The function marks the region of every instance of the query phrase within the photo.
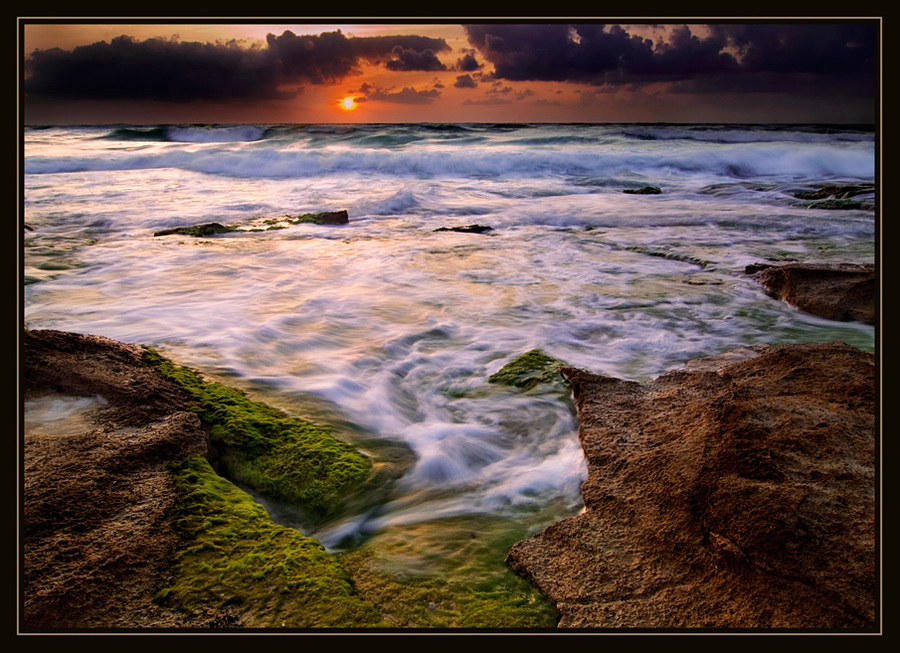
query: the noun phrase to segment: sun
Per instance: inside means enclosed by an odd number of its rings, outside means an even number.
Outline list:
[[[342,109],[347,110],[353,110],[357,108],[356,98],[352,96],[348,96],[339,100],[339,105]]]

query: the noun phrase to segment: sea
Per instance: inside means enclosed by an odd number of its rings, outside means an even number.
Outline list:
[[[744,270],[750,264],[794,261],[876,263],[880,228],[874,191],[857,196],[856,208],[826,209],[796,195],[826,185],[875,184],[879,142],[873,128],[840,125],[637,124],[476,124],[183,125],[26,127],[23,131],[21,277],[23,319],[28,328],[66,330],[152,346],[175,361],[301,417],[312,416],[356,436],[405,446],[414,456],[380,506],[304,531],[334,550],[396,528],[480,517],[505,520],[527,535],[582,509],[580,487],[587,475],[572,400],[555,385],[522,389],[489,383],[489,377],[517,356],[534,349],[591,372],[642,383],[699,358],[742,346],[839,340],[871,352],[876,350],[876,326],[827,320],[797,310],[768,294]],[[213,222],[236,230],[207,237],[153,235],[160,230]],[[346,209],[347,224],[295,223],[292,216]],[[80,405],[25,413],[32,423],[85,407]],[[629,193],[650,186],[659,193]]]

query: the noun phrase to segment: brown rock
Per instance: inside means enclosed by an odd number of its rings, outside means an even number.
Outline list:
[[[747,267],[746,271],[770,292],[798,309],[829,319],[841,321],[856,321],[875,324],[877,300],[877,284],[874,265],[789,263],[777,266],[758,264]]]
[[[645,385],[566,368],[562,371],[572,385],[580,422],[579,435],[588,463],[589,476],[583,487],[585,512],[554,524],[510,549],[507,564],[542,590],[561,612],[560,627],[619,628],[702,628],[873,629],[876,623],[875,492],[875,401],[874,356],[841,343],[746,348],[736,355],[701,361],[691,369],[670,372]]]
[[[207,452],[206,437],[195,414],[186,411],[189,402],[179,389],[160,377],[142,361],[140,348],[99,337],[51,331],[26,331],[24,338],[24,377],[23,398],[28,404],[99,396],[96,408],[69,419],[26,426],[23,449],[22,506],[22,625],[26,631],[39,629],[202,626],[151,602],[154,594],[167,584],[170,564],[178,539],[167,517],[176,496],[168,464],[192,454]]]

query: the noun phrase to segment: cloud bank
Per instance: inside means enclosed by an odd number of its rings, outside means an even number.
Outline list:
[[[871,91],[874,84],[876,41],[875,25],[868,23],[713,24],[704,26],[702,37],[693,33],[688,25],[670,26],[667,40],[654,40],[631,33],[621,25],[583,24],[477,24],[464,26],[469,44],[494,67],[494,78],[512,81],[574,81],[595,85],[640,85],[663,81],[684,83],[693,80],[697,90],[708,89],[742,91],[770,84],[773,74],[808,85],[839,76],[855,78],[864,82],[857,89]]]
[[[124,36],[67,51],[58,49],[36,50],[25,60],[25,93],[69,99],[138,99],[183,102],[194,100],[283,99],[293,97],[304,84],[322,84],[337,81],[357,72],[362,61],[383,65],[393,70],[444,70],[435,53],[450,49],[444,40],[421,36],[347,37],[339,31],[314,35],[299,35],[287,30],[279,36],[268,34],[265,46],[245,46],[235,41],[211,44],[157,38],[140,41]]]

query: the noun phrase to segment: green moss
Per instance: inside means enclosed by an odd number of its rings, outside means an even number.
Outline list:
[[[498,371],[489,377],[489,382],[517,387],[524,389],[529,389],[541,383],[551,383],[560,379],[559,370],[565,363],[547,355],[537,348],[518,357],[505,365]]]
[[[425,628],[554,629],[558,616],[556,610],[530,583],[514,574],[503,562],[502,555],[531,528],[520,521],[488,516],[440,520],[416,525],[391,527],[369,539],[364,547],[332,556],[315,540],[294,529],[276,525],[258,502],[221,476],[199,455],[172,466],[179,497],[170,518],[181,541],[172,565],[172,581],[156,594],[155,601],[191,615],[246,628],[317,628],[340,629]],[[222,384],[206,382],[192,369],[175,365],[150,348],[145,348],[144,358],[164,376],[178,383],[197,401],[194,409],[207,428],[220,457],[220,468],[233,479],[272,496],[327,513],[343,502],[344,493],[372,487],[369,461],[314,424],[296,419]],[[536,350],[516,359],[539,376],[562,364]]]
[[[372,462],[352,447],[334,437],[330,431],[314,423],[294,418],[264,403],[252,400],[239,390],[217,383],[206,382],[193,370],[175,365],[150,348],[145,348],[144,357],[160,374],[176,382],[196,400],[195,411],[209,431],[211,442],[220,455],[221,470],[224,475],[259,492],[302,508],[313,523],[339,511],[347,497],[362,489],[372,470]]]
[[[353,577],[354,586],[361,596],[378,607],[387,623],[395,628],[555,629],[559,614],[551,603],[533,586],[510,570],[498,556],[497,551],[508,551],[514,542],[528,535],[520,526],[500,517],[468,516],[394,528],[361,549],[339,555],[341,562]]]
[[[176,465],[173,470],[178,494],[173,520],[182,544],[175,558],[172,583],[155,595],[156,602],[193,614],[225,613],[236,619],[240,626],[254,628],[363,628],[384,626],[378,610],[355,593],[348,572],[316,540],[302,535],[299,531],[274,524],[263,508],[248,495],[215,473],[204,458],[196,455]]]

